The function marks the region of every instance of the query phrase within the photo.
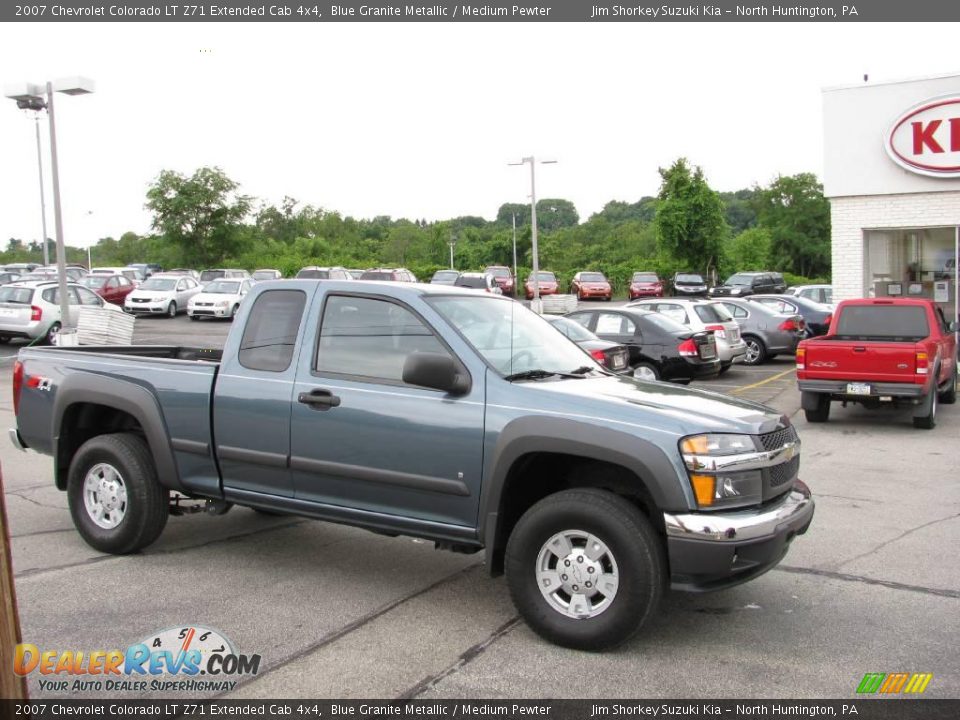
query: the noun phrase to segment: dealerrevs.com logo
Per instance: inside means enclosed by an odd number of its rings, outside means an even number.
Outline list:
[[[856,690],[856,694],[923,694],[933,677],[933,673],[916,673],[897,672],[893,673],[866,673]]]
[[[42,649],[28,642],[16,646],[13,671],[22,677],[38,672],[41,692],[111,692],[230,691],[238,684],[234,678],[246,675],[257,675],[262,656],[240,654],[223,634],[210,628],[193,625],[170,628],[155,633],[123,650],[97,650],[89,651]]]

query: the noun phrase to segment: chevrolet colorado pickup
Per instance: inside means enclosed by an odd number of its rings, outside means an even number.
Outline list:
[[[287,513],[433,540],[440,549],[483,553],[492,574],[505,573],[512,598],[528,624],[548,640],[571,647],[598,651],[629,639],[652,615],[665,589],[714,590],[752,579],[780,562],[792,540],[807,530],[815,509],[809,490],[798,477],[800,442],[790,420],[765,406],[657,382],[644,382],[611,374],[539,316],[506,298],[443,286],[303,280],[259,282],[244,302],[222,353],[166,346],[23,349],[14,367],[15,445],[53,456],[54,482],[67,493],[72,520],[85,542],[106,553],[132,553],[154,542],[184,495],[220,513],[233,503],[272,513]]]
[[[868,407],[878,407],[883,404],[914,406],[913,423],[916,428],[931,429],[935,427],[938,402],[948,404],[956,403],[957,367],[956,322],[947,322],[941,310],[931,300],[916,298],[844,300],[837,306],[827,335],[801,342],[796,353],[796,370],[803,408],[808,422],[827,422],[832,401],[860,403]]]

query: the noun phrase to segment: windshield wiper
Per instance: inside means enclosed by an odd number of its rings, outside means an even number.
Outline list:
[[[540,369],[533,369],[508,375],[503,378],[508,381],[523,380],[531,380],[544,379],[550,377],[556,376],[568,378],[575,378],[582,379],[583,375],[578,375],[557,371],[551,371]]]
[[[582,376],[592,371],[600,371],[600,368],[595,366],[582,366],[574,370],[570,371],[570,375]]]

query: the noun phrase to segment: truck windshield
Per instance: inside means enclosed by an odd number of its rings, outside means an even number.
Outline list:
[[[930,336],[925,308],[919,306],[853,305],[844,308],[839,318],[835,337],[842,339],[878,340],[914,342]]]
[[[595,363],[573,342],[561,336],[547,321],[518,303],[489,296],[471,297],[436,297],[429,300],[431,304],[497,372],[504,376],[532,370],[542,370],[548,373],[568,373],[586,366],[594,367]]]

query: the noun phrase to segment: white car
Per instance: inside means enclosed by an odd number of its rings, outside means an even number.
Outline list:
[[[0,286],[0,343],[6,343],[15,338],[54,344],[61,327],[61,316],[57,281],[26,281]],[[91,306],[120,312],[121,308],[105,301],[89,289],[76,283],[68,283],[68,299],[71,321],[75,325],[79,318],[79,309],[83,306]]]
[[[124,311],[134,314],[161,314],[173,318],[181,311],[186,312],[190,299],[201,292],[201,287],[192,277],[181,275],[169,275],[160,273],[152,275],[126,297],[124,303]]]
[[[713,330],[715,336],[718,356],[721,362],[721,374],[729,369],[732,364],[745,362],[747,347],[741,336],[740,327],[726,308],[720,302],[687,298],[650,298],[629,302],[626,307],[639,307],[663,314],[696,331]]]
[[[236,314],[242,301],[251,288],[252,280],[248,279],[220,279],[208,282],[204,287],[203,291],[193,296],[187,305],[187,313],[191,320],[197,320],[201,317],[233,318]]]

